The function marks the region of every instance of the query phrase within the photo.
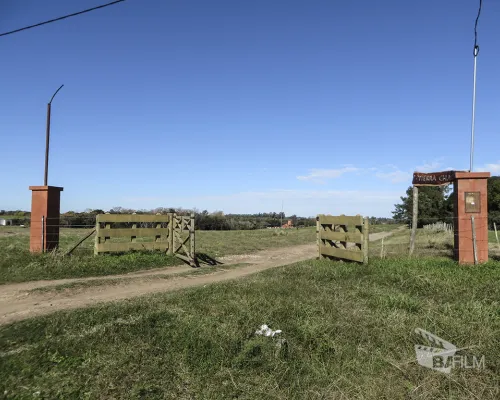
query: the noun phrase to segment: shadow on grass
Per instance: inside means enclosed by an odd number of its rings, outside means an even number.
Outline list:
[[[198,267],[200,262],[204,264],[215,266],[216,265],[223,265],[223,263],[211,257],[205,253],[196,253],[196,265],[197,263]]]
[[[490,254],[489,257],[490,260],[493,261],[500,261],[500,255],[496,255]]]

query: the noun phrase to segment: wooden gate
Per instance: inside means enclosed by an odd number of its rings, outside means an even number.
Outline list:
[[[195,237],[194,214],[183,216],[172,213],[161,215],[115,214],[100,214],[96,216],[96,232],[94,254],[117,252],[125,252],[133,250],[158,250],[178,257],[191,263],[195,262]]]
[[[369,220],[359,215],[355,216],[347,216],[343,215],[339,216],[321,215],[317,215],[317,240],[319,259],[330,258],[334,258],[350,260],[368,264],[369,232]]]
[[[188,262],[194,262],[195,258],[195,219],[192,213],[190,217],[186,216],[179,216],[175,214],[172,214],[172,221],[171,225],[172,229],[172,245],[170,248],[170,254],[174,254],[178,257]],[[185,244],[189,241],[189,247]]]

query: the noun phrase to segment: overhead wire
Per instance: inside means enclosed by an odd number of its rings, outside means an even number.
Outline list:
[[[480,0],[479,5],[478,13],[475,21],[474,34],[474,56],[477,56],[479,52],[479,47],[477,43],[477,28],[480,15],[482,7],[482,0]]]
[[[112,2],[91,8],[85,10],[70,14],[59,17],[32,25],[6,32],[0,34],[0,37],[10,35],[19,32],[37,27],[58,21],[86,13],[109,6],[125,1],[126,0],[117,0]]]

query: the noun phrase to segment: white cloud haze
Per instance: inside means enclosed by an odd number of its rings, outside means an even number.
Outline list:
[[[348,166],[338,169],[311,169],[308,175],[302,176],[297,177],[298,180],[307,181],[312,181],[317,183],[324,184],[327,179],[332,179],[337,178],[346,173],[360,171],[360,169],[353,167]]]

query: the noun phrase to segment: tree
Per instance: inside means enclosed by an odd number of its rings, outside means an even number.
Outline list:
[[[493,228],[493,223],[496,223],[498,229],[500,225],[500,176],[494,176],[488,179],[488,216],[490,228]]]
[[[440,221],[451,223],[452,221],[455,195],[454,192],[449,193],[451,187],[431,187],[419,187],[419,204],[418,227],[435,222]],[[500,176],[488,177],[488,220],[490,229],[492,229],[494,221],[499,227],[500,223]],[[398,221],[396,222],[410,224],[412,218],[413,202],[413,188],[410,186],[406,192],[407,197],[401,197],[402,203],[396,204],[393,213],[394,219]]]
[[[449,194],[450,190],[450,186],[424,186],[419,187],[418,210],[418,227],[422,227],[423,225],[430,224],[440,221],[450,223],[453,215],[453,206],[452,195]],[[411,185],[406,192],[407,197],[401,197],[402,203],[395,205],[395,211],[392,212],[395,220],[400,223],[411,224],[413,213],[413,188]]]

